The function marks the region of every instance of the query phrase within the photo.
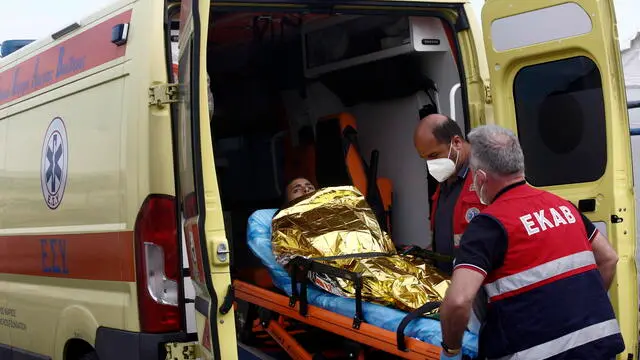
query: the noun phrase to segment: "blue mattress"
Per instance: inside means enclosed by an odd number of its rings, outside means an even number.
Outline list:
[[[247,239],[249,247],[268,269],[273,280],[275,286],[291,295],[291,280],[285,269],[277,263],[272,251],[271,234],[271,223],[277,209],[263,209],[255,212],[248,218]],[[334,295],[324,291],[310,284],[307,293],[309,304],[352,318],[355,310],[355,300]],[[407,313],[400,310],[372,303],[363,302],[363,313],[364,321],[372,325],[394,332]],[[442,341],[440,324],[438,320],[426,318],[417,318],[407,325],[405,335],[430,344],[439,345]],[[463,342],[462,353],[474,358],[477,354],[478,336],[470,331],[465,331]]]

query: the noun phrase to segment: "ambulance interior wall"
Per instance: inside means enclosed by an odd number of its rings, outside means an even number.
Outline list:
[[[360,146],[364,157],[368,160],[373,149],[379,149],[378,176],[392,179],[394,193],[392,219],[395,244],[413,244],[425,247],[431,243],[426,165],[416,152],[413,141],[414,130],[419,120],[419,109],[430,102],[423,91],[404,98],[375,103],[364,103],[349,107],[344,106],[338,97],[320,83],[314,83],[307,87],[308,99],[306,109],[293,99],[297,96],[289,91],[283,96],[288,102],[288,110],[298,110],[298,114],[293,113],[296,121],[303,123],[322,116],[345,111],[353,114],[357,122]],[[437,95],[441,113],[450,115],[449,91],[460,80],[451,52],[422,53],[423,63],[423,73],[435,82],[439,91]],[[457,119],[464,131],[460,90],[458,90],[455,98]]]
[[[356,117],[360,144],[367,161],[373,148],[380,150],[379,176],[391,178],[394,188],[393,215],[394,241],[399,244],[414,244],[427,247],[430,243],[428,193],[425,161],[418,156],[413,145],[413,133],[419,119],[419,109],[430,102],[422,91],[403,98],[375,103],[361,103],[348,108],[321,83],[307,80],[307,97],[304,101],[296,84],[304,84],[301,72],[284,74],[285,70],[292,71],[291,61],[301,61],[301,46],[290,44],[284,49],[265,49],[265,53],[256,49],[242,48],[209,51],[208,68],[214,100],[214,113],[212,125],[216,166],[220,193],[222,198],[227,236],[237,248],[232,250],[239,262],[246,262],[241,253],[246,253],[246,219],[256,209],[281,206],[282,202],[281,184],[284,180],[283,122],[290,127],[289,133],[295,139],[299,125],[313,125],[321,116],[347,111]],[[449,90],[460,81],[451,52],[422,53],[421,71],[435,82],[439,92],[436,96],[440,112],[450,115]],[[274,93],[270,84],[274,81],[288,83],[288,89]],[[461,99],[459,90],[456,95],[456,113],[463,128]]]

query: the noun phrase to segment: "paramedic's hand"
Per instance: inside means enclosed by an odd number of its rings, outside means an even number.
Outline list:
[[[459,352],[455,355],[447,355],[447,353],[443,350],[440,355],[440,360],[461,360],[462,358],[462,353],[461,351]]]

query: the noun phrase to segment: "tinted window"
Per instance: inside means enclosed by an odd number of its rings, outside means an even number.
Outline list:
[[[595,63],[587,57],[576,57],[525,67],[518,72],[514,81],[514,96],[518,134],[524,152],[527,182],[535,186],[547,186],[595,181],[604,174],[606,163],[606,125],[601,75]]]

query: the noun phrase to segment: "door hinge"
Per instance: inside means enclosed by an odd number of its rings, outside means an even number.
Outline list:
[[[490,104],[492,103],[492,99],[491,88],[490,84],[488,82],[484,84],[484,88],[485,94],[484,93],[485,99],[485,103]]]
[[[186,342],[184,343],[169,343],[165,344],[166,355],[165,360],[193,360],[197,359],[196,348],[198,344],[197,342]]]
[[[178,102],[178,97],[179,89],[177,83],[168,84],[164,83],[157,84],[149,86],[149,105],[155,105],[161,107],[167,104]]]

